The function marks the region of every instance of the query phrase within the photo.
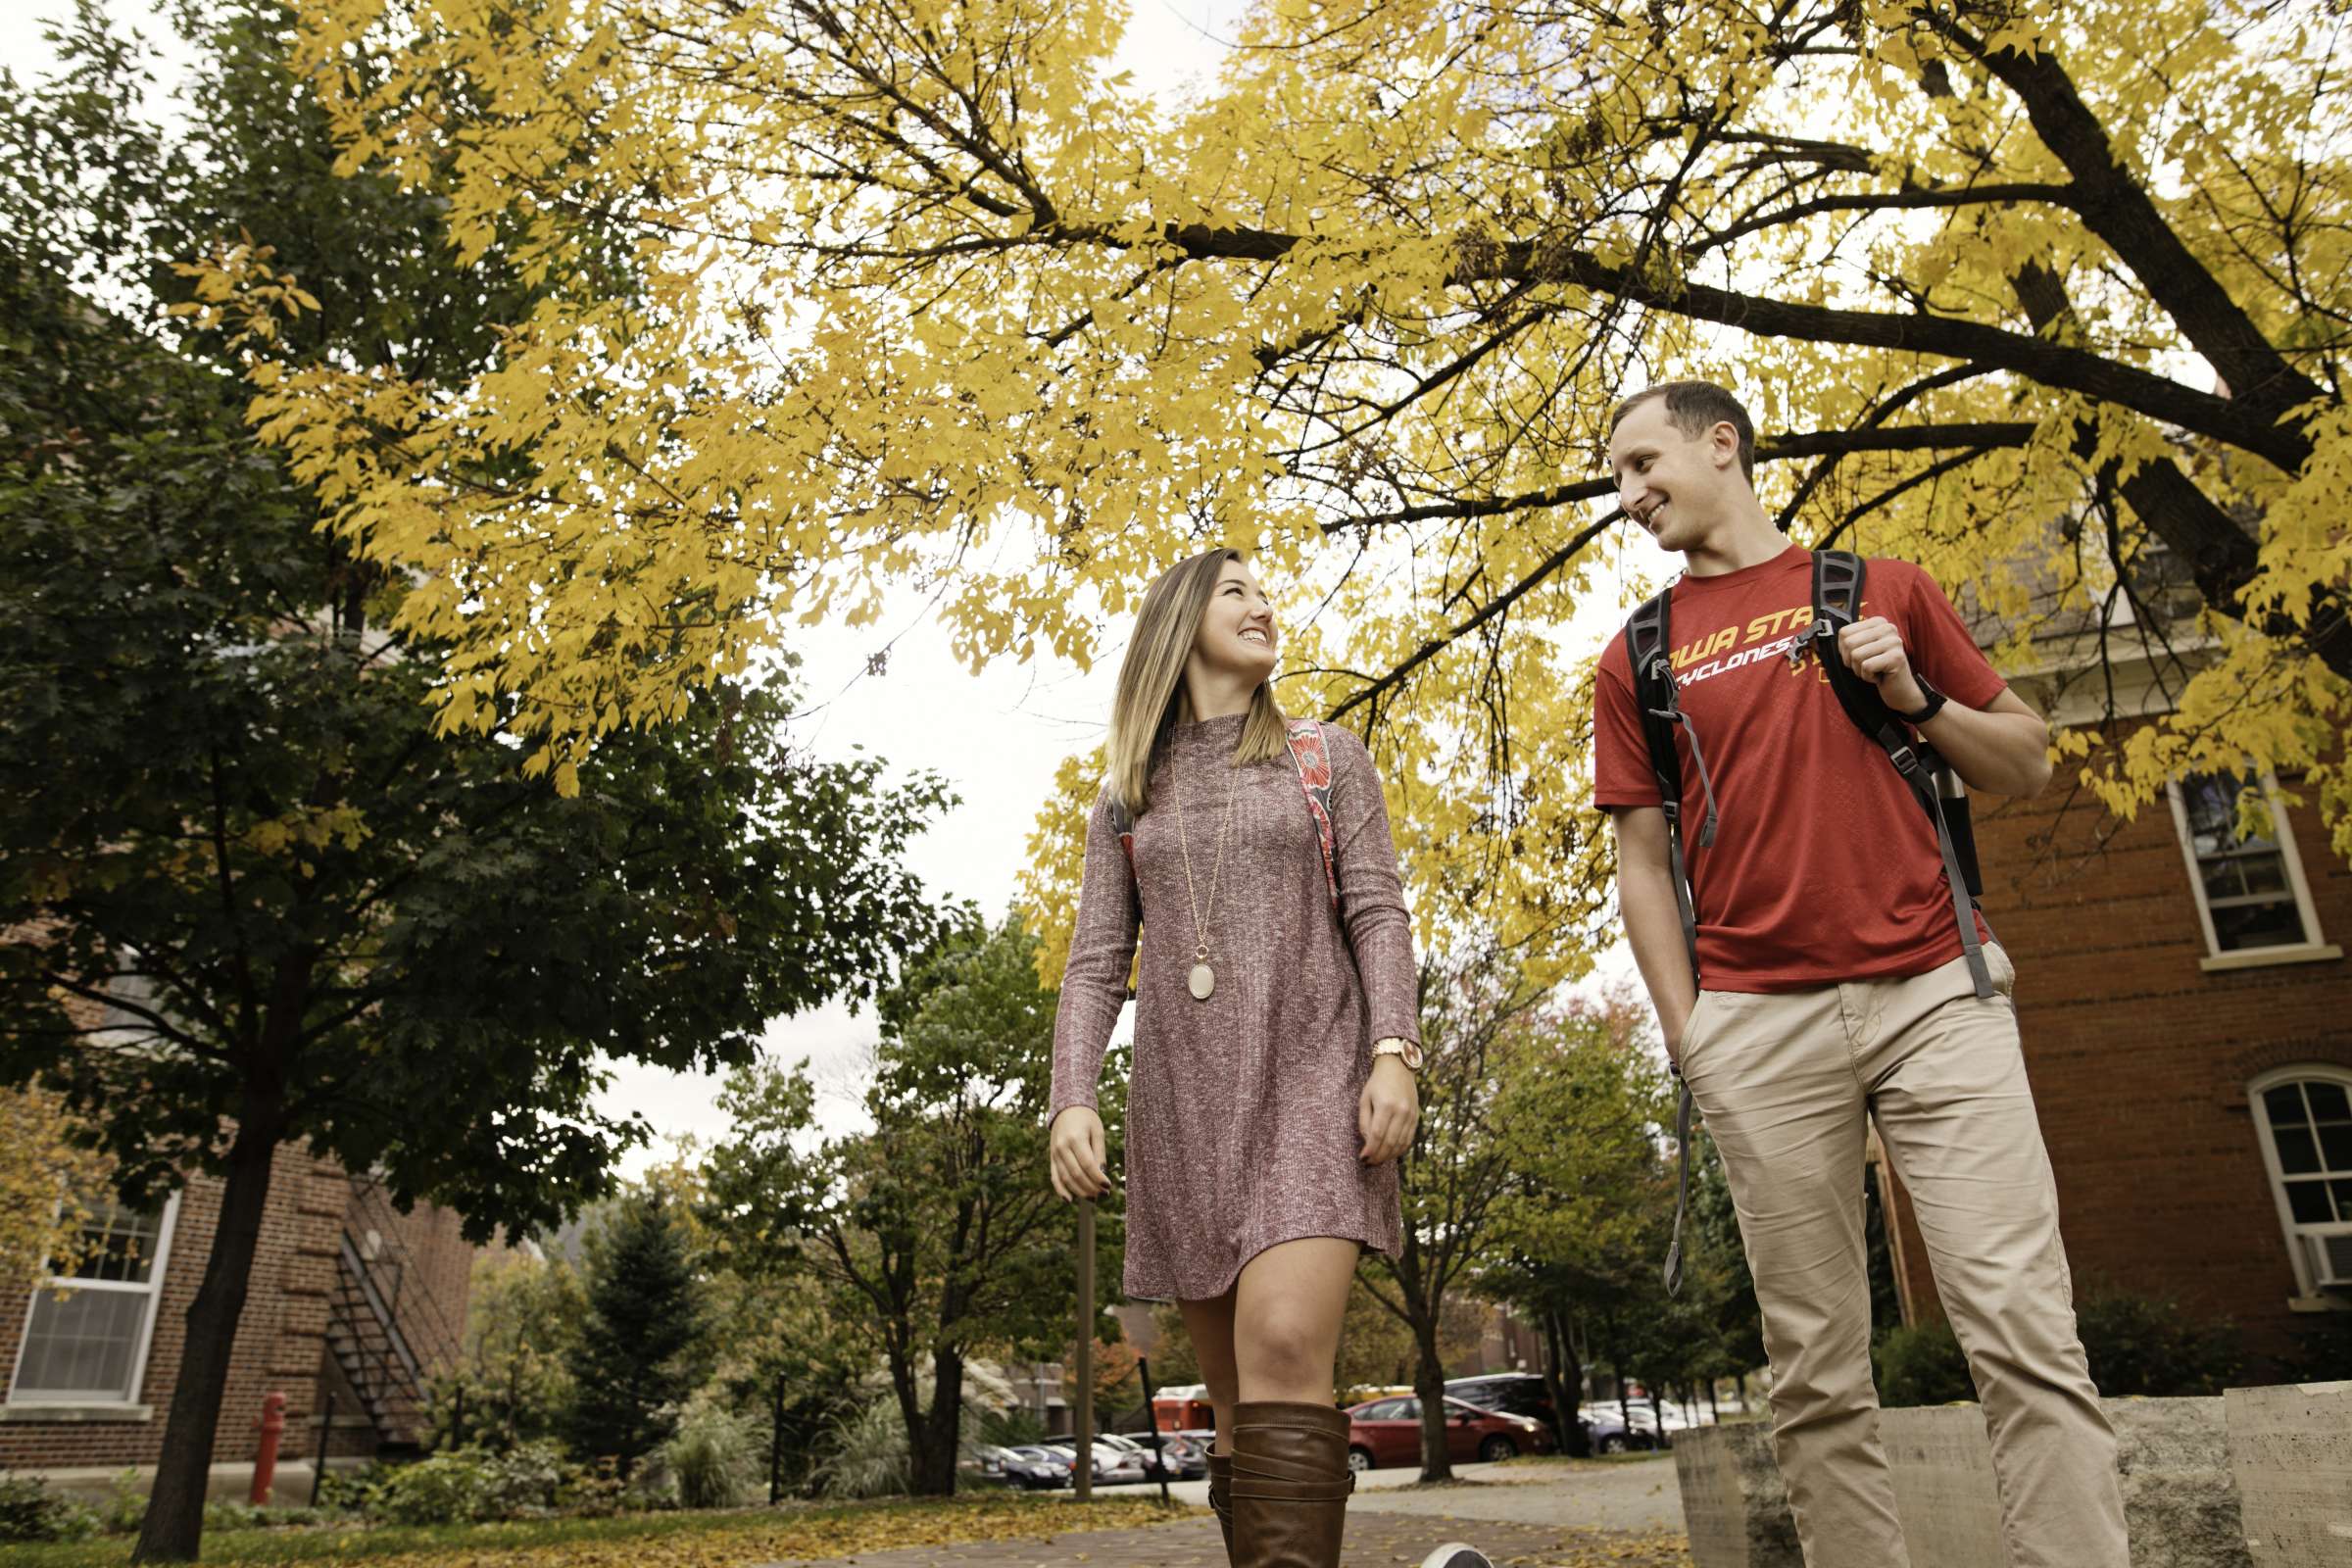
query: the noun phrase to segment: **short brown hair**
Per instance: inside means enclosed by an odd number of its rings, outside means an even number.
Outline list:
[[[1742,472],[1752,483],[1755,444],[1752,420],[1741,402],[1726,388],[1703,379],[1684,379],[1655,384],[1622,401],[1612,413],[1607,429],[1611,435],[1631,413],[1647,402],[1663,398],[1669,419],[1685,437],[1694,439],[1721,422],[1731,422],[1738,436],[1738,456]]]

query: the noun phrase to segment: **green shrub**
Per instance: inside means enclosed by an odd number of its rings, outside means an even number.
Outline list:
[[[2091,1375],[2101,1395],[2157,1396],[2217,1395],[2235,1378],[2243,1361],[2236,1332],[2227,1324],[2191,1319],[2176,1301],[2118,1291],[2101,1291],[2077,1302],[2078,1332],[2085,1349]]]
[[[2282,1358],[2277,1370],[2278,1379],[2287,1382],[2328,1382],[2352,1379],[2352,1312],[2329,1312],[2316,1315],[2315,1320],[2293,1332],[2295,1348]]]
[[[564,1509],[566,1494],[582,1468],[569,1461],[561,1445],[551,1439],[519,1444],[505,1451],[479,1455],[485,1481],[482,1508],[484,1518],[516,1519],[544,1517]]]
[[[1880,1337],[1873,1348],[1874,1370],[1880,1404],[1885,1407],[1937,1404],[1977,1397],[1963,1352],[1948,1322],[1937,1320],[1925,1324],[1892,1328]]]
[[[318,1506],[321,1511],[371,1517],[376,1511],[376,1500],[383,1483],[397,1467],[378,1460],[371,1460],[365,1465],[346,1469],[330,1468],[320,1480],[318,1492]]]
[[[1044,1420],[1033,1410],[1023,1405],[1014,1405],[1002,1409],[990,1409],[983,1413],[980,1429],[981,1441],[989,1445],[1010,1447],[1038,1444],[1048,1436]]]
[[[368,1515],[396,1525],[425,1525],[471,1522],[483,1518],[490,1504],[492,1478],[479,1454],[462,1449],[434,1454],[392,1469],[375,1489]]]
[[[318,1510],[300,1506],[256,1505],[235,1500],[220,1500],[207,1503],[204,1510],[204,1530],[208,1533],[224,1530],[275,1529],[311,1523],[318,1518]]]
[[[147,1486],[137,1467],[126,1467],[114,1476],[105,1498],[94,1505],[94,1514],[99,1530],[110,1535],[136,1533],[142,1526],[148,1503]]]
[[[906,1430],[897,1403],[892,1399],[875,1398],[851,1408],[834,1424],[825,1455],[812,1470],[819,1494],[831,1500],[845,1500],[904,1494],[910,1489],[911,1473]]]
[[[764,1446],[758,1423],[729,1409],[715,1397],[699,1396],[688,1403],[676,1433],[662,1450],[662,1465],[675,1480],[679,1504],[687,1508],[726,1508],[743,1502],[763,1473]]]
[[[0,1475],[0,1542],[29,1543],[82,1540],[97,1533],[99,1523],[93,1511],[48,1489],[36,1478]]]

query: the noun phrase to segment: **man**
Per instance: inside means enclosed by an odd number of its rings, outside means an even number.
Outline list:
[[[1624,511],[1689,568],[1671,592],[1668,653],[1679,690],[1682,777],[1694,779],[1693,739],[1718,817],[1712,847],[1689,843],[1700,980],[1694,985],[1671,875],[1668,836],[1622,634],[1603,653],[1595,697],[1595,799],[1615,819],[1623,919],[1670,1054],[1720,1150],[1755,1283],[1774,1373],[1775,1446],[1810,1568],[1899,1568],[1908,1561],[1876,1418],[1862,1202],[1866,1116],[1910,1193],[1943,1303],[1963,1346],[1984,1407],[2010,1562],[2017,1568],[2129,1568],[2114,1446],[2077,1334],[2051,1174],[2023,1067],[2007,957],[1980,927],[1990,985],[1973,983],[1935,828],[1884,751],[1848,719],[1817,660],[1841,659],[1975,790],[2031,797],[2050,776],[2044,722],[1994,674],[1935,581],[1908,563],[1870,560],[1859,618],[1810,647],[1811,556],[1777,532],[1752,491],[1753,425],[1738,400],[1710,382],[1653,386],[1614,412],[1608,455]]]

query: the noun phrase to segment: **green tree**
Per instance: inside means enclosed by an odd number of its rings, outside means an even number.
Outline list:
[[[435,1431],[451,1447],[484,1444],[504,1448],[558,1434],[573,1396],[569,1358],[578,1342],[587,1305],[579,1276],[563,1257],[541,1257],[521,1252],[478,1258],[472,1269],[462,1351],[456,1363],[436,1380],[433,1396]]]
[[[1402,1220],[1399,1255],[1367,1253],[1357,1269],[1363,1293],[1406,1326],[1415,1347],[1411,1378],[1422,1411],[1422,1479],[1443,1480],[1451,1475],[1443,1403],[1446,1356],[1443,1340],[1448,1307],[1484,1261],[1494,1237],[1492,1224],[1509,1190],[1513,1146],[1494,1135],[1494,1118],[1500,1092],[1518,1055],[1538,1051],[1554,1022],[1544,988],[1532,982],[1512,955],[1491,946],[1423,964],[1421,1018],[1429,1062],[1420,1077],[1421,1119],[1413,1143],[1400,1160]]]
[[[206,236],[247,227],[283,236],[307,303],[284,340],[289,353],[357,367],[460,368],[495,358],[499,323],[529,308],[539,286],[499,269],[453,275],[442,204],[382,177],[343,180],[309,89],[283,69],[284,10],[261,4],[189,11],[201,49],[178,136],[140,122],[138,53],[85,12],[62,38],[63,74],[0,107],[0,1081],[60,1092],[130,1200],[145,1203],[197,1168],[224,1178],[222,1217],[192,1305],[139,1559],[192,1559],[220,1399],[278,1146],[300,1142],[356,1169],[379,1168],[398,1202],[429,1196],[466,1213],[470,1234],[553,1226],[647,1129],[595,1106],[607,1057],[719,1068],[750,1060],[766,1020],[869,984],[920,923],[921,898],[899,854],[940,797],[931,783],[884,789],[878,765],[817,766],[787,748],[783,692],[731,678],[654,724],[625,729],[561,799],[511,733],[439,734],[427,704],[458,667],[406,626],[416,598],[463,587],[358,558],[318,529],[318,504],[254,442],[217,339],[198,331],[172,343],[140,324],[189,283],[172,270]]]
[[[590,1239],[584,1315],[566,1360],[572,1388],[564,1428],[574,1449],[596,1457],[612,1456],[624,1478],[642,1457],[673,1436],[681,1407],[700,1380],[696,1359],[705,1327],[696,1260],[691,1254],[686,1226],[667,1196],[656,1189],[631,1192],[610,1207]]]
[[[1664,1074],[1652,1053],[1648,1008],[1626,990],[1577,1001],[1563,1008],[1542,1048],[1514,1057],[1494,1113],[1494,1137],[1504,1152],[1504,1183],[1490,1247],[1476,1282],[1481,1293],[1513,1305],[1539,1329],[1545,1385],[1563,1424],[1562,1441],[1574,1451],[1583,1447],[1582,1431],[1575,1419],[1585,1376],[1581,1347],[1606,1348],[1604,1312],[1622,1301],[1664,1299],[1658,1274],[1664,1235],[1659,1212],[1665,1175],[1657,1140],[1669,1104]]]
[[[914,962],[880,1000],[881,1035],[862,1106],[872,1130],[814,1140],[814,1088],[806,1071],[760,1066],[737,1073],[724,1100],[735,1133],[710,1152],[709,1225],[726,1262],[743,1273],[801,1275],[823,1283],[831,1311],[884,1366],[906,1433],[913,1490],[940,1495],[954,1491],[966,1361],[980,1348],[1007,1348],[1036,1359],[1057,1355],[1072,1332],[1072,1211],[1054,1197],[1047,1176],[1045,1127],[1055,995],[1038,984],[1033,940],[1010,916],[988,928],[973,922]],[[1119,1238],[1115,1207],[1105,1203],[1099,1230],[1099,1279],[1115,1280]],[[1122,1101],[1117,1060],[1106,1063],[1102,1110],[1115,1163]]]

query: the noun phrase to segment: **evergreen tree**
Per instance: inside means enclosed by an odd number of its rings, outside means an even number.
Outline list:
[[[574,1391],[568,1425],[570,1442],[582,1454],[615,1457],[621,1476],[676,1431],[678,1409],[695,1385],[694,1353],[702,1340],[703,1318],[695,1265],[680,1219],[660,1191],[629,1193],[612,1209],[590,1260],[586,1322],[568,1360]]]

